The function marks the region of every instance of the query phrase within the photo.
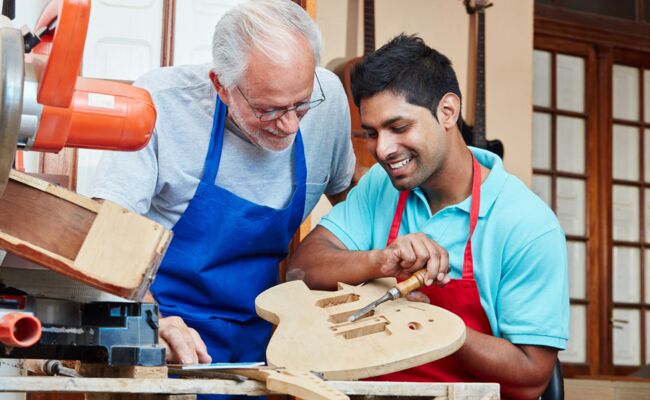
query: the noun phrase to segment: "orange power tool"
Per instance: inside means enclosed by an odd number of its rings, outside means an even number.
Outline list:
[[[123,83],[79,77],[85,41],[90,15],[90,0],[52,0],[45,8],[32,32],[25,33],[11,26],[11,22],[6,18],[0,21],[0,196],[4,191],[13,162],[16,149],[52,152],[58,152],[64,147],[70,147],[115,150],[138,150],[147,144],[153,131],[156,118],[156,112],[150,96],[146,90]]]

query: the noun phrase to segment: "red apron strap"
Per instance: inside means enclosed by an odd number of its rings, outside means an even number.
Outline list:
[[[473,166],[472,200],[471,202],[470,213],[470,224],[469,235],[464,254],[464,262],[463,266],[462,279],[473,279],[474,276],[473,271],[473,260],[471,244],[471,239],[475,229],[478,220],[478,216],[480,208],[480,193],[481,181],[482,179],[480,165],[476,159],[472,154]]]
[[[398,236],[400,226],[407,199],[410,191],[401,191],[396,209],[393,220],[391,226],[389,236],[387,242],[387,246],[391,244]]]
[[[475,229],[478,220],[478,216],[480,208],[480,189],[482,179],[480,165],[472,153],[473,170],[472,193],[472,199],[470,209],[470,220],[469,235],[464,254],[463,270],[462,275],[462,279],[473,279],[473,259],[471,245],[471,239]],[[387,247],[397,238],[409,191],[401,191],[387,241]]]

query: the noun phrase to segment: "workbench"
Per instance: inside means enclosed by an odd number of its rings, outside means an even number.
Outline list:
[[[270,394],[263,383],[252,380],[241,382],[217,379],[174,379],[164,378],[150,379],[128,378],[80,378],[58,377],[33,377],[0,377],[0,392],[25,392],[38,393],[47,392],[70,393],[154,394],[184,395],[203,394],[232,394],[252,396]],[[490,400],[499,399],[499,385],[494,383],[421,383],[346,381],[328,381],[332,386],[350,396],[394,397],[398,396],[435,398],[450,400],[468,399],[477,400]]]

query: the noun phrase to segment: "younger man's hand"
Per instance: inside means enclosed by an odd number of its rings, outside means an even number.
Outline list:
[[[388,247],[380,251],[379,256],[380,272],[385,276],[394,276],[400,279],[406,279],[419,269],[426,267],[427,271],[425,278],[428,284],[434,284],[441,287],[447,284],[450,279],[448,275],[449,269],[449,257],[447,251],[436,242],[423,233],[415,233],[399,237],[392,242]]]

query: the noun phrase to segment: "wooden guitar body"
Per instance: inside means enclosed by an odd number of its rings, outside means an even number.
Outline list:
[[[256,300],[256,311],[261,317],[277,326],[267,349],[267,361],[270,366],[321,373],[324,379],[352,380],[381,375],[421,365],[444,357],[454,352],[462,346],[466,335],[464,322],[453,313],[429,304],[412,302],[402,299],[387,302],[381,305],[372,313],[354,322],[347,322],[348,317],[382,295],[395,284],[395,278],[384,278],[369,282],[362,286],[340,284],[337,292],[310,291],[303,281],[291,281],[271,288],[259,295]]]

